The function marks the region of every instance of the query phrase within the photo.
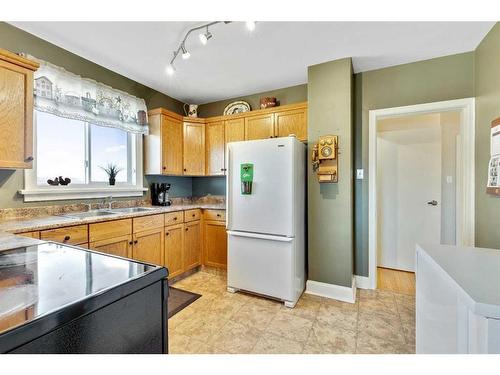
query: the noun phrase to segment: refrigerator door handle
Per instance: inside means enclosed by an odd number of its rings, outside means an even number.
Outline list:
[[[292,237],[285,237],[270,235],[254,233],[233,231],[227,230],[228,235],[243,237],[261,239],[284,242],[291,242],[295,239]]]

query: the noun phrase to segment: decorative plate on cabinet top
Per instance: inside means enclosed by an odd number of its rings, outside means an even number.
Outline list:
[[[248,102],[244,101],[236,101],[227,105],[224,110],[223,115],[229,115],[241,113],[250,111],[251,109],[250,105]]]

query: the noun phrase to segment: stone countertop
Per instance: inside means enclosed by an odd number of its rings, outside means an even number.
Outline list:
[[[16,248],[23,247],[40,244],[44,242],[44,241],[39,240],[27,237],[21,236],[16,235],[4,232],[0,232],[0,251],[2,251]]]
[[[497,319],[500,319],[500,250],[481,248],[444,245],[417,245],[417,252],[433,263],[441,272],[443,277],[451,281],[455,286],[462,299],[469,307],[476,314]],[[418,264],[417,266],[417,278],[419,277]]]
[[[129,213],[117,213],[110,215],[96,217],[80,218],[73,218],[62,216],[48,216],[25,219],[21,218],[12,220],[8,220],[0,222],[0,248],[6,249],[4,241],[13,242],[23,242],[20,240],[15,240],[10,237],[27,239],[26,238],[12,235],[11,234],[50,229],[61,227],[100,222],[151,215],[193,209],[211,209],[226,210],[225,204],[201,204],[179,204],[168,206],[148,206],[151,210],[141,212]],[[28,245],[19,244],[16,246],[12,246],[9,248],[24,246]],[[30,239],[36,243],[37,240]]]

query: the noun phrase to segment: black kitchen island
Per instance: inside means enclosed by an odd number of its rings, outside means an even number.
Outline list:
[[[48,242],[42,244],[0,252],[0,353],[168,353],[167,321],[168,271],[164,268],[70,246]]]

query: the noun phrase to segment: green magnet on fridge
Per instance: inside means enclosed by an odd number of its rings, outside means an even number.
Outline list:
[[[249,195],[252,193],[253,173],[254,167],[252,163],[243,163],[240,167],[241,190],[241,194],[245,195]]]

